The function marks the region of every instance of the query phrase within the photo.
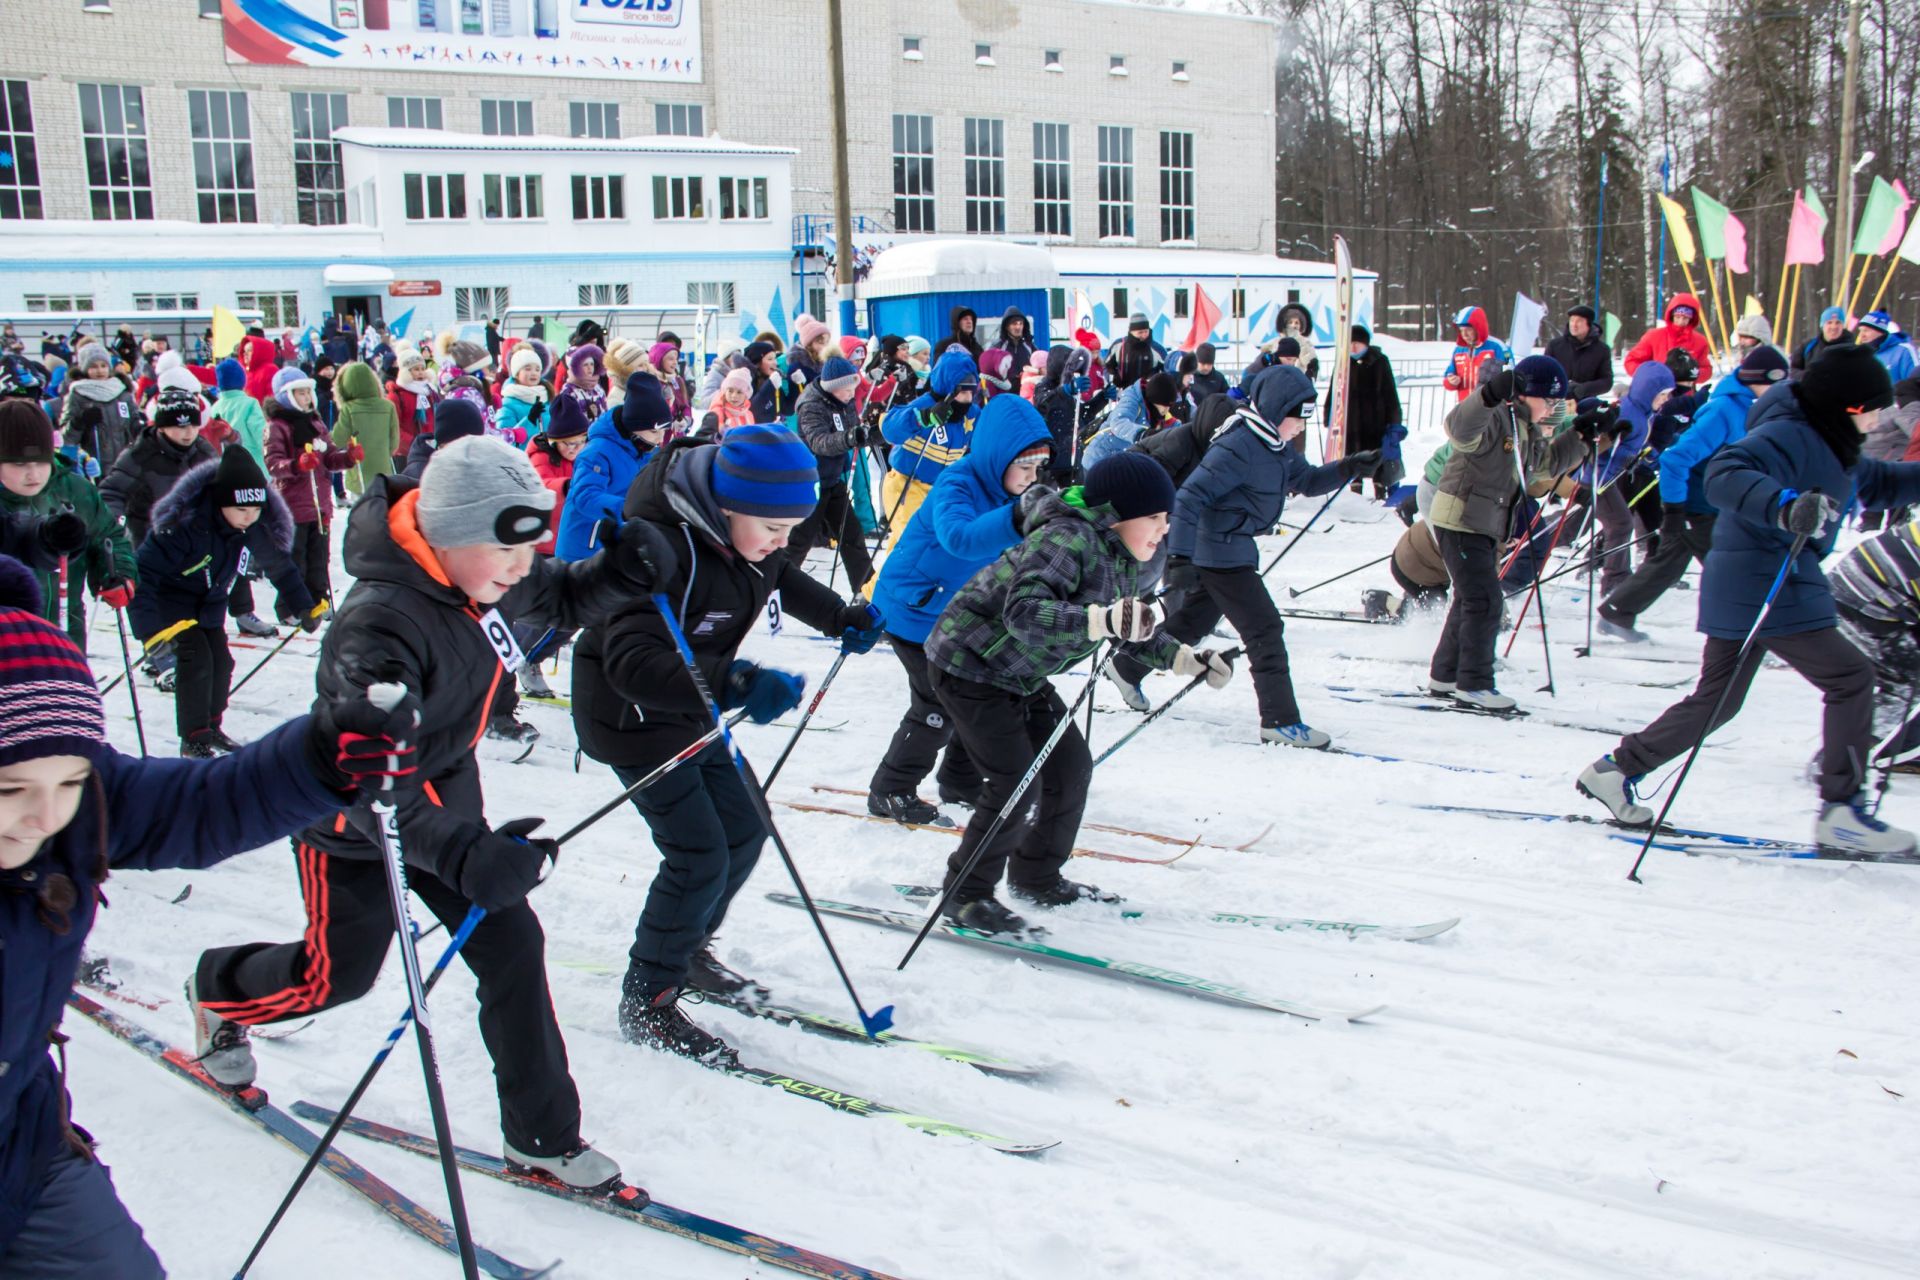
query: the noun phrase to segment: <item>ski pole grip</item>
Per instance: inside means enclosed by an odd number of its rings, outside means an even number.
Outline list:
[[[367,696],[374,705],[384,711],[390,711],[399,706],[406,696],[407,690],[403,684],[382,682],[369,685],[367,689]]]

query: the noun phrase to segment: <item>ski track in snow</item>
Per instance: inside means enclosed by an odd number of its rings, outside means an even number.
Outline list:
[[[1651,855],[1642,887],[1624,880],[1635,850],[1602,827],[1422,811],[1420,803],[1596,813],[1570,780],[1613,740],[1538,718],[1640,725],[1682,693],[1632,683],[1689,674],[1605,640],[1584,660],[1584,583],[1574,574],[1547,589],[1557,697],[1550,698],[1531,620],[1499,679],[1537,718],[1509,723],[1342,699],[1324,686],[1405,690],[1422,677],[1439,619],[1381,628],[1287,619],[1292,667],[1305,716],[1347,749],[1408,758],[1405,764],[1261,747],[1245,669],[1226,691],[1198,690],[1095,774],[1087,817],[1204,842],[1171,868],[1078,860],[1067,868],[1151,910],[1229,910],[1407,924],[1461,915],[1460,927],[1427,943],[1236,929],[1177,919],[1124,923],[1095,909],[1047,921],[1062,946],[1161,965],[1314,1004],[1387,1009],[1356,1025],[1300,1023],[932,941],[901,974],[905,935],[838,920],[829,927],[869,1007],[896,1003],[899,1030],[1055,1066],[1040,1082],[996,1080],[922,1053],[837,1042],[710,1007],[692,1011],[757,1064],[1010,1138],[1062,1143],[1035,1160],[852,1116],[621,1043],[613,1020],[620,966],[656,860],[643,823],[622,809],[573,844],[534,901],[548,934],[549,975],[585,1108],[585,1132],[660,1200],[903,1277],[1198,1277],[1891,1277],[1916,1275],[1920,1055],[1920,869]],[[176,1277],[229,1276],[299,1166],[287,1151],[78,1019],[69,1019],[75,1117],[96,1132],[121,1192]],[[292,856],[280,845],[203,872],[117,875],[92,943],[129,991],[165,1004],[116,1010],[185,1044],[179,985],[203,946],[296,937],[303,923]],[[1801,770],[1818,741],[1818,695],[1789,672],[1766,669],[1736,722],[1702,754],[1672,822],[1801,840],[1815,803]],[[772,1269],[474,1176],[463,1179],[478,1239],[513,1260],[571,1277],[776,1275]],[[261,1277],[448,1272],[454,1265],[321,1176],[310,1185],[253,1272]],[[935,879],[952,837],[775,808],[814,894],[895,909],[891,882]],[[848,729],[804,737],[773,794],[858,807],[808,786],[864,787],[905,702],[901,669],[884,650],[847,663],[821,711]],[[851,1016],[806,916],[760,896],[791,887],[770,847],[720,937],[721,958],[767,981],[785,1002]],[[374,993],[282,1042],[258,1044],[262,1083],[278,1102],[341,1100],[405,1001],[391,958]],[[555,831],[619,791],[610,771],[587,760],[576,776],[568,713],[526,704],[544,738],[524,764],[505,743],[482,747],[490,819],[542,813]],[[497,1105],[469,976],[452,972],[435,999],[437,1039],[456,1135],[497,1152]],[[1343,495],[1333,536],[1307,539],[1269,580],[1277,595],[1386,552],[1402,526]],[[314,645],[300,637],[237,697],[228,728],[251,739],[310,701]],[[401,1046],[359,1110],[369,1118],[429,1130],[415,1050]],[[430,1207],[445,1205],[437,1164],[346,1137],[342,1149]],[[821,678],[834,654],[793,622],[783,637],[755,634],[745,654]],[[1690,660],[1695,592],[1673,591],[1645,619],[1659,657]],[[1384,566],[1305,597],[1303,607],[1355,608],[1361,588],[1389,585]],[[156,754],[172,752],[171,699],[141,683],[148,738]],[[1920,824],[1920,779],[1896,777],[1887,806],[1895,823]],[[1083,830],[1082,845],[1158,857],[1171,850],[1121,835]],[[739,741],[763,769],[788,731],[746,727]],[[120,668],[104,612],[92,636],[96,671]],[[137,749],[123,690],[108,707],[115,743]],[[1130,715],[1095,716],[1095,752],[1133,725]],[[1472,764],[1495,775],[1449,773],[1420,761]],[[1151,678],[1156,703],[1183,682]],[[235,649],[243,674],[264,648]]]

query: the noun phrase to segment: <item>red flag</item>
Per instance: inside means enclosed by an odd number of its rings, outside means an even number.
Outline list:
[[[1180,346],[1182,351],[1192,351],[1201,343],[1206,341],[1221,319],[1221,312],[1205,292],[1203,287],[1196,281],[1194,303],[1190,331]]]
[[[1784,260],[1785,265],[1818,264],[1824,261],[1825,253],[1823,238],[1825,222],[1804,200],[1801,194],[1796,192],[1793,204]]]

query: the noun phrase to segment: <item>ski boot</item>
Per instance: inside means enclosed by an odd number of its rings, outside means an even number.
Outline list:
[[[180,745],[180,757],[188,759],[212,760],[229,753],[220,748],[216,742],[202,730],[182,739]]]
[[[242,635],[255,638],[276,638],[279,634],[278,629],[273,625],[260,618],[257,613],[250,612],[235,618],[235,625],[238,632]]]
[[[874,816],[886,818],[904,825],[952,828],[956,825],[932,805],[910,793],[883,795],[869,793],[867,800],[868,813]]]
[[[1597,610],[1596,630],[1602,635],[1632,643],[1648,643],[1651,637],[1632,626],[1633,618],[1607,605],[1600,605]]]
[[[530,750],[540,737],[539,729],[521,721],[514,715],[510,713],[491,717],[486,730],[486,738],[521,744]]]
[[[984,897],[951,900],[946,908],[945,915],[951,923],[985,934],[998,935],[1027,935],[1029,931],[1026,921],[989,894]]]
[[[1591,763],[1578,776],[1575,789],[1581,794],[1602,803],[1612,814],[1615,820],[1623,826],[1645,828],[1653,823],[1655,816],[1653,810],[1637,803],[1635,789],[1640,775],[1626,776],[1609,753]]]
[[[218,754],[231,754],[240,751],[243,744],[226,734],[222,726],[214,725],[197,735],[210,743]]]
[[[963,805],[970,809],[979,808],[982,801],[983,782],[976,781],[970,786],[958,786],[943,780],[936,779],[938,795],[942,803]]]
[[[1012,896],[1026,903],[1043,908],[1057,908],[1084,901],[1111,904],[1116,904],[1122,901],[1120,896],[1089,884],[1073,881],[1057,874],[1052,881],[1033,884],[1009,883],[1009,891]]]
[[[1500,693],[1497,689],[1467,690],[1455,688],[1450,696],[1457,702],[1473,710],[1495,714],[1510,713],[1518,707],[1514,698]]]
[[[770,1002],[772,993],[766,986],[733,970],[719,961],[713,952],[711,938],[693,954],[685,982],[686,987],[698,993],[732,997],[757,1006]]]
[[[1152,710],[1152,703],[1145,694],[1141,685],[1127,681],[1112,665],[1106,667],[1106,677],[1118,690],[1123,701],[1130,710],[1144,713]]]
[[[1815,825],[1814,842],[1820,849],[1867,857],[1883,857],[1892,860],[1910,859],[1915,852],[1916,840],[1914,833],[1893,826],[1877,818],[1871,811],[1866,791],[1860,791],[1849,801],[1827,802]]]
[[[1302,722],[1284,726],[1262,725],[1261,738],[1264,743],[1285,745],[1310,749],[1325,749],[1332,743],[1331,735],[1311,727]]]
[[[503,1139],[504,1161],[512,1171],[560,1184],[566,1190],[583,1194],[591,1194],[623,1189],[622,1203],[633,1209],[644,1208],[651,1201],[644,1189],[623,1185],[618,1165],[611,1159],[584,1142],[565,1154],[546,1156],[525,1153]],[[637,1199],[624,1195],[625,1191],[637,1192]]]
[[[545,678],[537,663],[529,662],[522,666],[519,676],[522,691],[526,697],[541,699],[553,699],[555,695]]]
[[[207,1010],[198,998],[196,973],[185,983],[185,995],[195,1032],[195,1059],[213,1080],[225,1089],[238,1090],[251,1086],[256,1078],[256,1067],[247,1026],[224,1018]]]
[[[1364,615],[1370,620],[1377,621],[1389,619],[1399,621],[1404,618],[1407,604],[1407,598],[1381,589],[1370,589],[1363,592],[1362,605]]]
[[[729,1044],[690,1021],[680,1007],[684,989],[678,984],[627,981],[617,1015],[622,1036],[630,1043],[649,1046],[690,1058],[710,1066],[738,1066],[738,1054]],[[697,993],[687,992],[688,997],[697,999]]]
[[[1440,698],[1450,698],[1456,690],[1456,682],[1449,680],[1441,680],[1430,677],[1426,683],[1427,691],[1432,696]]]

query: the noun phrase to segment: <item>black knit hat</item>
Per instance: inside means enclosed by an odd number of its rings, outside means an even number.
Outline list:
[[[213,502],[216,507],[264,507],[267,503],[267,479],[258,462],[243,445],[233,444],[225,449],[215,467],[211,488]]]
[[[1591,325],[1597,325],[1599,319],[1593,307],[1583,304],[1570,307],[1567,313],[1568,318],[1578,317],[1584,319]]]
[[[1870,347],[1850,344],[1829,347],[1812,361],[1797,385],[1800,399],[1813,410],[1837,413],[1890,408],[1894,402],[1891,378],[1887,370]]]
[[[1090,468],[1081,496],[1088,510],[1110,505],[1119,521],[1172,511],[1176,495],[1169,473],[1148,454],[1128,451],[1110,456]]]
[[[1756,347],[1745,356],[1735,374],[1739,383],[1751,386],[1768,386],[1788,378],[1790,370],[1787,359],[1773,346],[1763,345]]]
[[[11,463],[51,462],[55,453],[54,425],[47,413],[31,400],[21,399],[0,400],[0,462]]]
[[[1371,334],[1369,329],[1364,325],[1356,323],[1351,326],[1350,335],[1350,341],[1371,345]]]
[[[1674,374],[1676,382],[1689,384],[1697,382],[1699,374],[1699,365],[1694,356],[1683,348],[1676,347],[1669,350],[1664,361],[1667,368]]]
[[[159,396],[153,410],[152,418],[155,428],[165,428],[183,426],[199,427],[201,420],[200,404],[198,398],[189,393],[170,389]]]
[[[460,397],[448,397],[436,403],[433,410],[435,448],[441,448],[460,438],[485,434],[485,420],[479,408],[470,401]]]
[[[1150,405],[1165,407],[1173,405],[1178,398],[1179,389],[1173,378],[1162,371],[1149,376],[1142,384],[1142,395],[1145,402]]]

